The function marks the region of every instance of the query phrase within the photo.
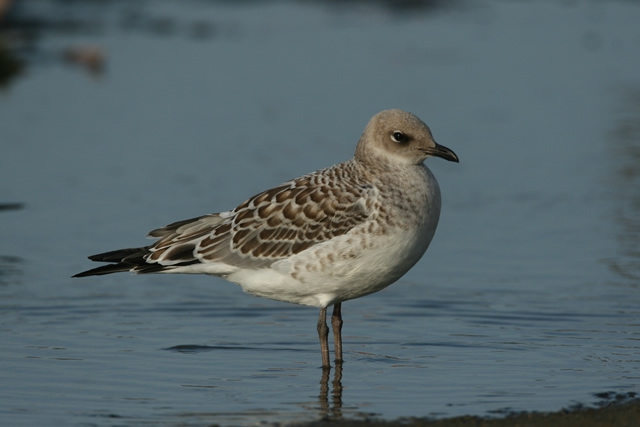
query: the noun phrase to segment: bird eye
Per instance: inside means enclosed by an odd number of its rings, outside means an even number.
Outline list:
[[[405,134],[399,131],[394,131],[391,136],[391,138],[394,142],[401,143],[406,142],[407,140],[407,138]]]

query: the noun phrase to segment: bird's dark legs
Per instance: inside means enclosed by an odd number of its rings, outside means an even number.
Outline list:
[[[334,337],[335,359],[336,364],[340,364],[343,362],[342,351],[342,343],[341,332],[343,321],[341,315],[341,303],[339,302],[334,305],[331,321],[333,330]]]
[[[322,365],[323,369],[330,368],[329,356],[328,337],[329,329],[326,323],[326,307],[320,308],[320,311],[317,326],[318,334],[320,342],[322,358]]]
[[[334,306],[331,321],[334,337],[334,344],[335,362],[338,365],[343,363],[342,350],[342,342],[341,331],[343,323],[341,312],[341,303],[336,303]],[[326,307],[322,307],[320,311],[318,319],[317,328],[321,348],[322,360],[322,368],[330,368],[328,339],[329,329],[326,322]]]
[[[320,385],[320,404],[325,417],[332,419],[340,419],[342,416],[342,372],[343,364],[341,331],[343,322],[341,315],[341,302],[334,305],[331,321],[334,335],[335,361],[335,370],[332,395],[333,404],[333,408],[330,408],[328,399],[329,385],[328,383],[331,369],[329,362],[328,337],[328,328],[326,322],[326,308],[321,308],[318,323],[318,332],[320,339],[323,364],[323,370]]]

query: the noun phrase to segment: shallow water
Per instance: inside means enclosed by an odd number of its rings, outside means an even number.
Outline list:
[[[10,40],[21,44],[26,73],[12,80],[0,97],[1,156],[0,212],[0,412],[7,425],[242,425],[334,418],[479,415],[498,415],[511,410],[550,411],[577,404],[594,404],[600,392],[638,393],[640,377],[640,34],[640,6],[627,2],[465,2],[399,11],[382,3],[353,3],[340,7],[320,2],[243,3],[171,2],[20,3],[17,17],[48,17],[34,39],[19,39],[26,26],[15,26]],[[460,165],[431,159],[428,163],[440,181],[444,202],[440,226],[426,257],[399,282],[380,293],[343,304],[345,367],[323,379],[315,326],[317,310],[254,298],[216,277],[116,275],[73,280],[68,277],[91,266],[87,254],[143,243],[146,231],[179,219],[232,208],[250,195],[295,176],[349,158],[368,118],[378,110],[397,107],[416,113],[430,125],[437,140],[459,153]],[[64,48],[98,45],[106,55],[106,70],[94,75],[60,60]]]

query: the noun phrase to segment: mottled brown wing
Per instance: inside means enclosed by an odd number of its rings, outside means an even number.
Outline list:
[[[256,265],[268,265],[275,261],[301,252],[314,245],[344,234],[367,219],[370,213],[365,194],[371,192],[371,187],[363,186],[350,187],[325,185],[319,182],[316,176],[309,176],[264,192],[246,201],[234,210],[235,215],[232,220],[201,241],[198,251],[204,262],[218,260],[239,266]]]
[[[170,265],[182,265],[193,263],[200,262],[196,250],[202,240],[211,235],[217,233],[223,234],[225,219],[223,215],[219,214],[212,214],[176,222],[152,231],[147,234],[150,237],[160,238],[157,242],[148,248],[148,252],[145,256],[145,262],[153,264],[155,263],[167,266]]]
[[[322,173],[311,174],[254,196],[230,212],[209,215],[175,223],[151,232],[149,236],[161,238],[150,249],[147,262],[156,262],[165,265],[187,265],[191,262],[220,263],[242,268],[258,268],[267,266],[278,260],[299,253],[312,246],[344,234],[367,219],[371,212],[376,192],[370,185],[344,182],[349,177],[341,176],[326,176],[333,172],[331,168]]]

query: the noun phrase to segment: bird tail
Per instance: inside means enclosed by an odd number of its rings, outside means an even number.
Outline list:
[[[106,265],[85,271],[77,274],[72,277],[83,277],[129,271],[140,274],[171,272],[178,269],[200,263],[200,259],[195,252],[197,244],[212,232],[214,228],[224,221],[218,214],[210,214],[182,221],[175,222],[164,227],[151,231],[148,237],[159,238],[157,242],[151,246],[122,249],[93,255],[88,258],[93,261],[111,263]]]
[[[98,262],[106,262],[111,264],[88,270],[77,274],[71,277],[82,277],[98,275],[103,275],[120,272],[130,271],[134,271],[138,273],[148,273],[157,272],[165,268],[157,264],[147,264],[145,257],[149,252],[150,246],[146,247],[122,249],[98,254],[90,256],[89,259]]]

